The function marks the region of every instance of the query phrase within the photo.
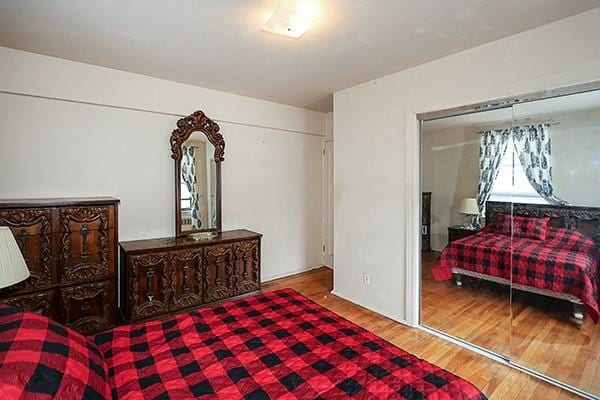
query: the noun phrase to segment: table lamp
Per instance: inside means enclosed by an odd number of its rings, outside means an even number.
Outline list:
[[[9,227],[0,227],[0,288],[8,287],[23,281],[29,277],[30,273],[22,254]]]
[[[478,228],[476,222],[476,218],[479,214],[479,209],[476,198],[462,198],[459,204],[458,212],[467,216],[467,220],[464,228],[473,230]]]

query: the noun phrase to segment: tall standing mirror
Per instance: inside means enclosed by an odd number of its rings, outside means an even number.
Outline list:
[[[175,161],[176,235],[180,237],[206,232],[219,232],[221,228],[221,162],[223,161],[225,142],[219,131],[219,126],[201,111],[197,111],[192,114],[177,121],[177,128],[172,132],[170,141],[171,145],[172,157]]]

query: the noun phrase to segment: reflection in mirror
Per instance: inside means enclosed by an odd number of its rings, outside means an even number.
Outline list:
[[[195,132],[182,144],[182,157],[180,169],[181,179],[181,232],[211,229],[217,229],[216,190],[217,186],[216,165],[214,158],[215,147],[206,139],[205,133]]]
[[[480,279],[485,274],[492,275],[493,271],[483,269],[474,263],[463,262],[475,257],[477,234],[481,232],[485,221],[481,218],[484,214],[486,201],[493,195],[501,195],[501,188],[495,189],[490,179],[487,184],[480,185],[480,160],[481,146],[489,141],[497,146],[488,150],[489,154],[495,154],[502,145],[490,131],[495,130],[506,130],[511,127],[512,113],[510,109],[502,109],[425,121],[421,125],[422,163],[423,215],[422,289],[421,320],[422,324],[505,356],[510,354],[510,288],[496,281]],[[511,265],[503,265],[495,271],[497,276],[509,283]],[[474,246],[461,243],[470,239]],[[491,172],[482,176],[492,176]]]
[[[175,231],[177,237],[186,237],[196,240],[210,239],[221,231],[222,223],[221,196],[221,164],[224,160],[225,141],[219,130],[219,125],[209,118],[203,112],[198,110],[187,116],[178,120],[176,129],[172,131],[170,138],[171,153],[175,166]]]
[[[576,392],[591,398],[600,398],[600,248],[600,90],[516,104],[507,108],[423,121],[421,126],[423,194],[421,324],[479,346],[500,356],[510,363],[550,378]]]
[[[512,274],[512,341],[511,362],[534,370],[595,396],[600,396],[600,326],[597,321],[599,312],[600,258],[598,250],[600,246],[600,90],[515,105],[513,109],[516,137],[519,141],[515,151],[521,154],[519,167],[548,206],[544,208],[527,204],[515,205],[512,212],[517,216],[525,214],[529,217],[548,218],[545,240],[536,241],[537,250],[522,258],[516,244],[514,252],[513,270],[526,272],[535,277],[526,282],[522,276]],[[516,228],[516,219],[513,223],[513,244],[522,243],[523,239]],[[539,290],[536,294],[523,288],[524,282]]]

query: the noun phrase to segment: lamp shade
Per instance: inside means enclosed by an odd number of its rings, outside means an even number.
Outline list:
[[[476,198],[462,198],[459,204],[458,211],[458,212],[463,214],[470,215],[478,215],[479,213],[479,209]]]
[[[22,254],[11,231],[8,227],[0,227],[0,288],[4,288],[18,283],[26,279],[31,275]]]

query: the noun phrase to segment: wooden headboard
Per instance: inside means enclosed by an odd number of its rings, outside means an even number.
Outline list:
[[[486,225],[495,220],[497,214],[501,213],[512,214],[517,216],[538,217],[550,217],[550,225],[554,227],[563,227],[572,230],[576,230],[594,239],[600,250],[600,208],[596,207],[567,206],[559,205],[537,204],[498,202],[488,201],[486,204]]]

